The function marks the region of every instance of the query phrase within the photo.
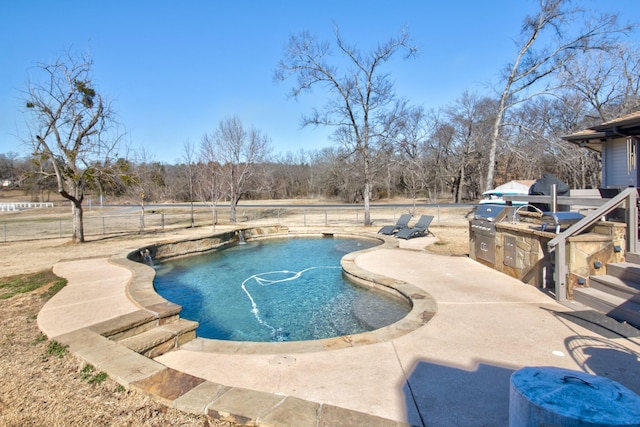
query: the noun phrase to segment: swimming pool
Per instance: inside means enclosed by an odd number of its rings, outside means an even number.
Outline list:
[[[236,341],[266,342],[312,340],[365,332],[389,325],[403,318],[412,308],[407,300],[388,293],[367,287],[356,286],[344,278],[340,264],[341,257],[347,253],[375,246],[378,242],[362,239],[326,237],[322,238],[291,238],[251,241],[243,245],[236,245],[205,254],[167,261],[158,265],[154,285],[157,292],[169,301],[182,305],[181,317],[199,322],[197,333],[199,337]]]

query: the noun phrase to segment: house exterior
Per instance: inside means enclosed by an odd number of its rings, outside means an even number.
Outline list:
[[[593,151],[601,153],[602,165],[602,188],[638,187],[640,182],[640,174],[637,157],[640,150],[640,111],[635,112],[589,128],[567,136],[562,137],[562,139]]]

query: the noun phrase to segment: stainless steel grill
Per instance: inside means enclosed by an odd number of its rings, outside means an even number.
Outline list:
[[[543,231],[547,230],[551,231],[551,227],[555,233],[559,233],[564,229],[568,228],[568,227],[584,218],[584,215],[576,212],[545,212],[541,218],[541,227]]]
[[[505,217],[513,211],[513,207],[504,205],[480,205],[476,210],[474,216],[474,220],[485,220],[491,222],[498,222],[502,221]]]
[[[503,205],[480,205],[477,209],[474,215],[474,219],[470,223],[470,237],[474,239],[475,257],[487,261],[491,263],[495,263],[495,258],[496,244],[495,240],[496,232],[496,223],[501,221],[513,212],[514,207]]]

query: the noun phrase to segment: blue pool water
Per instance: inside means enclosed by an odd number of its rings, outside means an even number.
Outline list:
[[[408,313],[410,305],[407,301],[384,292],[354,285],[343,277],[339,259],[347,253],[375,246],[377,242],[353,239],[329,238],[294,238],[252,242],[201,255],[173,260],[158,265],[154,284],[157,292],[166,299],[183,306],[181,317],[199,322],[197,336],[215,339],[258,342],[312,340],[364,332],[382,327],[398,321]]]

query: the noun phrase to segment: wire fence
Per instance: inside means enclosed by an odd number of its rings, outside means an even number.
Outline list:
[[[108,208],[94,208],[85,212],[83,221],[85,237],[130,234],[191,227],[214,227],[220,225],[236,225],[240,227],[277,224],[292,227],[355,227],[364,225],[364,212],[362,206],[344,207],[257,207],[245,206],[237,208],[235,224],[230,221],[230,212],[228,207],[219,207],[214,211],[210,208],[199,206],[192,210],[188,208],[173,208],[169,205],[166,207],[126,213],[117,213],[131,208],[124,209]],[[5,242],[59,238],[71,238],[73,231],[73,218],[68,208],[58,208],[39,213],[37,209],[30,210],[23,218],[18,214],[9,218],[0,216],[0,241]],[[374,229],[389,224],[394,224],[401,214],[410,213],[416,222],[420,215],[434,215],[432,224],[436,226],[463,226],[467,224],[467,218],[472,206],[468,205],[423,205],[414,207],[400,207],[372,206],[370,212]]]

